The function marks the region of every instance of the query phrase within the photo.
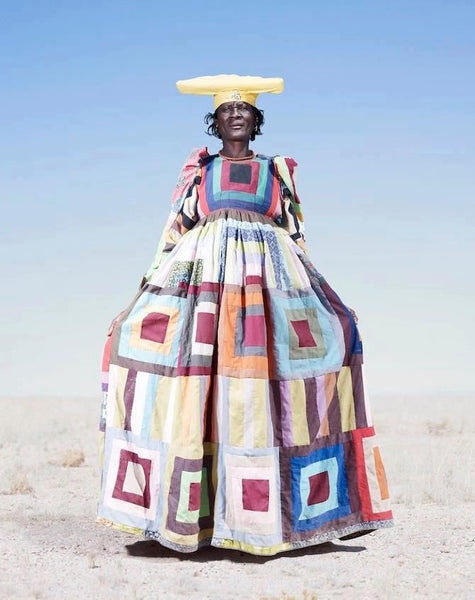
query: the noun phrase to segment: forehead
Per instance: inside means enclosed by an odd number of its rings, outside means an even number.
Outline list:
[[[231,102],[226,102],[222,104],[218,107],[217,112],[229,110],[234,108],[239,109],[246,109],[250,111],[252,111],[252,106],[249,104],[245,102],[241,101],[229,101]]]

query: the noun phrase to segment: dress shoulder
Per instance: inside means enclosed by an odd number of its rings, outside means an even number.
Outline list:
[[[273,161],[276,167],[278,173],[285,186],[287,189],[288,193],[297,204],[301,204],[297,192],[295,183],[297,163],[293,158],[279,155],[273,157]]]
[[[200,167],[203,159],[209,156],[207,147],[195,148],[190,152],[183,165],[177,180],[175,188],[172,195],[172,205],[180,198],[182,198],[187,189],[193,182],[198,170]]]

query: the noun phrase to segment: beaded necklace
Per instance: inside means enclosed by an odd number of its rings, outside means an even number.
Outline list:
[[[241,161],[250,160],[255,158],[255,154],[253,151],[249,156],[241,157],[231,157],[224,155],[220,150],[218,153],[220,157],[226,160],[235,161]]]

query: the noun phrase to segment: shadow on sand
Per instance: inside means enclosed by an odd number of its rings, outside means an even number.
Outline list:
[[[142,540],[125,546],[128,554],[135,557],[171,559],[194,562],[230,561],[237,563],[248,563],[263,564],[269,561],[285,557],[288,558],[296,558],[307,555],[317,555],[334,553],[353,552],[351,553],[361,552],[366,550],[366,546],[353,546],[328,542],[314,546],[285,552],[272,556],[258,556],[245,553],[240,551],[223,549],[212,547],[206,547],[192,553],[181,553],[167,548],[152,540]]]

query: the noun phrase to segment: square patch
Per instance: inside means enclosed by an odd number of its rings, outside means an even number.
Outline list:
[[[254,304],[243,307],[238,307],[236,314],[235,343],[234,352],[235,356],[266,356],[267,352],[266,346],[267,342],[266,321],[265,322],[264,308],[262,304]]]
[[[272,341],[273,359],[270,363],[271,379],[280,381],[290,379],[314,377],[328,373],[340,371],[345,353],[345,346],[343,332],[337,316],[327,311],[315,294],[303,295],[296,297],[287,296],[282,292],[277,291],[269,295],[271,314],[271,322],[277,326],[267,335]]]
[[[147,314],[142,321],[141,327],[140,338],[143,340],[148,340],[159,344],[163,344],[166,338],[166,334],[170,318],[169,314],[158,312],[152,312]]]
[[[276,461],[274,454],[255,456],[248,456],[226,453],[224,457],[226,485],[226,501],[225,524],[229,529],[257,535],[275,535],[278,531],[278,513],[279,501],[277,479]]]
[[[318,358],[324,357],[326,353],[326,349],[318,317],[317,310],[313,308],[307,308],[305,309],[290,309],[286,310],[289,332],[289,336],[290,350],[289,354],[291,359]]]
[[[255,196],[258,192],[260,164],[254,161],[246,164],[238,164],[231,161],[223,161],[221,173],[221,188],[222,192],[231,191],[241,192]]]
[[[192,349],[191,354],[194,356],[198,355],[210,357],[213,355],[215,346],[214,345],[216,330],[216,325],[217,303],[206,301],[200,301],[195,308],[195,314],[193,323],[192,342]]]
[[[245,164],[231,163],[230,164],[229,181],[233,183],[238,183],[248,185],[251,183],[252,175],[252,169],[250,165]]]
[[[269,480],[265,479],[242,479],[242,505],[244,510],[247,510],[261,512],[268,512],[269,508],[270,490]]]
[[[175,456],[174,467],[169,491],[168,504],[167,529],[181,535],[194,535],[203,529],[210,529],[213,525],[213,512],[212,465],[212,456],[205,455],[202,459],[186,459]]]
[[[357,467],[358,486],[363,514],[366,520],[391,518],[390,502],[387,482],[379,446],[376,441],[373,428],[369,427],[352,431],[354,442]]]
[[[319,527],[329,521],[346,516],[351,513],[345,462],[344,448],[342,444],[336,445],[316,450],[307,456],[292,457],[290,461],[291,471],[292,521],[292,528],[294,532],[308,531]]]
[[[158,450],[143,448],[131,442],[115,438],[112,442],[105,481],[103,505],[114,510],[147,520],[154,520],[158,501],[160,478],[160,456]]]
[[[183,323],[182,308],[185,301],[179,297],[167,295],[158,295],[144,291],[122,325],[117,357],[112,357],[121,364],[121,358],[130,359],[152,365],[176,366],[179,346],[181,339],[181,331]]]

